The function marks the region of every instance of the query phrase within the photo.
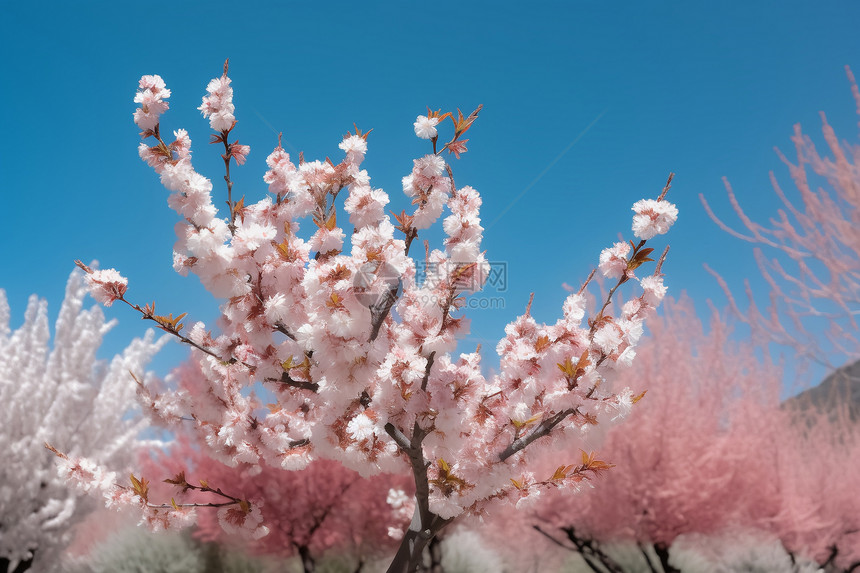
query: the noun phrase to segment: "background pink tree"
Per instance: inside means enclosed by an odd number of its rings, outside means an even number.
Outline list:
[[[797,355],[832,367],[860,358],[860,340],[856,316],[860,307],[860,172],[857,161],[860,156],[860,146],[845,141],[841,142],[821,111],[822,133],[831,157],[821,155],[812,140],[796,123],[792,139],[797,154],[793,162],[777,149],[777,153],[785,164],[797,192],[795,198],[785,193],[775,173],[770,173],[771,183],[783,206],[767,225],[754,222],[744,211],[728,180],[724,181],[730,203],[745,228],[745,232],[735,230],[717,217],[703,194],[700,198],[709,215],[720,227],[733,236],[755,245],[754,254],[762,274],[770,288],[770,306],[762,312],[747,283],[748,309],[739,309],[729,286],[715,271],[711,271],[721,283],[738,318],[753,328],[756,337],[768,338],[793,348]],[[850,68],[845,67],[857,108],[860,115],[860,92]]]
[[[762,531],[777,537],[788,552],[799,559],[808,558],[835,570],[850,571],[860,567],[860,506],[856,494],[856,480],[852,478],[860,461],[860,444],[856,427],[844,417],[834,421],[831,411],[785,408],[780,401],[782,369],[757,357],[755,346],[733,340],[724,318],[715,314],[706,333],[689,299],[665,306],[665,316],[651,322],[652,336],[643,345],[643,353],[638,362],[635,384],[648,392],[625,424],[611,428],[600,451],[615,466],[594,489],[578,496],[554,495],[541,502],[532,513],[519,521],[526,527],[531,525],[563,547],[580,552],[594,571],[623,571],[608,547],[618,542],[639,546],[643,564],[653,571],[677,571],[670,558],[670,549],[679,536],[699,536],[705,539],[739,531]]]
[[[243,551],[281,557],[300,556],[305,572],[312,573],[319,558],[329,552],[352,559],[355,572],[361,571],[368,562],[392,554],[400,538],[391,535],[392,529],[401,532],[408,522],[408,516],[400,516],[388,501],[392,490],[408,490],[411,485],[407,475],[381,474],[368,479],[332,460],[315,460],[304,469],[289,472],[263,464],[229,466],[208,456],[205,445],[196,442],[197,434],[184,431],[167,451],[153,457],[145,453],[142,468],[147,475],[182,475],[212,484],[230,484],[231,493],[245,499],[253,499],[261,508],[263,520],[269,530],[268,535],[254,541],[231,535],[223,522],[224,514],[204,512],[199,515],[195,535],[202,540],[242,546]],[[190,394],[206,390],[198,364],[191,362],[173,372],[179,387]],[[175,498],[181,503],[208,503],[206,494],[192,491]],[[162,488],[166,496],[170,495],[168,488]]]

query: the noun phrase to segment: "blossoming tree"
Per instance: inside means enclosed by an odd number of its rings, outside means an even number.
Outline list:
[[[601,254],[600,271],[617,282],[599,311],[585,322],[584,292],[573,294],[564,303],[562,317],[553,324],[540,324],[526,311],[508,326],[498,346],[500,373],[486,378],[478,351],[451,356],[470,323],[460,312],[466,297],[482,289],[489,266],[481,247],[480,196],[471,186],[458,186],[443,153],[459,156],[467,151],[465,135],[477,119],[480,107],[469,115],[432,112],[415,120],[415,133],[432,147],[403,179],[403,190],[415,207],[391,218],[385,212],[389,195],[371,187],[369,175],[360,167],[367,151],[367,134],[357,129],[341,140],[342,161],[293,161],[280,145],[267,157],[269,196],[251,204],[235,197],[230,167],[243,164],[250,150],[236,141],[233,91],[225,63],[224,74],[210,82],[200,108],[214,132],[211,142],[223,147],[228,212],[223,220],[212,201],[212,182],[193,169],[188,132],[176,129],[173,142],[167,143],[160,121],[170,93],[159,76],[142,76],[134,119],[144,139],[138,150],[171,193],[167,202],[180,215],[173,267],[180,273],[194,272],[213,295],[224,300],[217,335],[198,322],[185,332],[180,316],[156,314],[154,305],[140,306],[128,298],[127,281],[116,271],[86,269],[93,294],[107,305],[120,301],[192,347],[210,388],[194,398],[182,393],[141,391],[154,416],[169,424],[188,418],[216,457],[228,464],[267,464],[287,470],[303,469],[314,459],[331,458],[365,475],[410,470],[415,482],[415,510],[389,571],[414,571],[425,545],[459,514],[485,512],[492,503],[515,503],[536,498],[545,488],[572,487],[610,467],[593,455],[560,456],[554,474],[533,474],[530,460],[560,441],[575,445],[592,425],[629,410],[637,398],[630,390],[613,388],[616,371],[630,367],[644,323],[665,294],[659,260],[652,275],[637,277],[653,250],[646,241],[666,232],[678,216],[676,207],[664,199],[669,183],[657,199],[637,201],[632,229],[639,242],[619,243]],[[107,497],[140,505],[150,521],[166,526],[187,518],[193,506],[151,502],[146,481],[134,476],[131,487],[105,486]],[[177,485],[205,490],[219,497],[222,520],[257,537],[265,533],[258,503],[182,479]],[[409,256],[419,234],[437,222],[446,208],[444,249],[431,249],[427,243],[420,258]],[[613,317],[605,311],[618,285],[637,280],[643,292]],[[335,200],[346,189],[344,207],[353,230],[349,236],[339,224]],[[276,400],[267,410],[247,388],[262,385]],[[453,122],[453,136],[443,145],[439,130],[447,118]],[[304,220],[312,224],[308,239],[299,237]],[[87,481],[66,462],[70,477]]]
[[[9,328],[10,312],[4,291],[0,290],[0,451],[0,571],[19,572],[31,567],[40,571],[58,570],[62,550],[71,539],[71,527],[95,508],[91,500],[77,498],[56,474],[53,457],[42,445],[48,440],[71,455],[87,455],[97,462],[123,468],[130,462],[129,449],[135,445],[146,421],[129,415],[134,402],[135,386],[128,376],[130,371],[141,377],[149,360],[166,341],[166,337],[156,341],[151,331],[142,339],[136,340],[108,364],[95,358],[104,335],[114,324],[106,321],[100,308],[83,309],[83,302],[87,291],[82,274],[77,270],[70,276],[55,327],[53,345],[49,331],[46,301],[31,296],[23,325],[14,331]],[[80,471],[92,471],[96,477],[95,465],[83,464]]]

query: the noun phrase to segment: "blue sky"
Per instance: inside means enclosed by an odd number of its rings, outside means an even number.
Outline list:
[[[6,216],[0,284],[10,298],[14,327],[20,324],[29,293],[48,298],[54,317],[75,258],[117,268],[130,279],[129,299],[212,323],[217,306],[195,280],[172,273],[173,214],[155,174],[137,158],[138,130],[132,122],[133,98],[140,75],[161,74],[173,94],[161,129],[187,128],[192,138],[196,166],[225,197],[216,150],[207,146],[208,124],[196,110],[209,79],[219,75],[224,59],[230,57],[238,124],[233,133],[252,149],[247,165],[235,170],[236,193],[250,201],[265,196],[264,161],[282,131],[288,152],[304,151],[306,158],[340,157],[337,142],[353,124],[372,131],[366,165],[374,186],[387,190],[397,211],[406,207],[399,180],[428,147],[412,133],[412,121],[427,108],[470,111],[481,103],[485,108],[469,135],[469,152],[453,164],[457,184],[474,186],[483,196],[484,244],[489,259],[507,263],[508,279],[504,311],[475,310],[471,342],[492,351],[505,323],[522,311],[531,291],[536,293],[533,312],[540,320],[554,320],[566,295],[561,283],[579,284],[596,263],[600,250],[630,228],[631,203],[657,194],[670,170],[677,174],[671,197],[682,214],[668,238],[673,250],[664,269],[672,295],[688,291],[705,311],[704,299],[725,300],[702,262],[720,271],[739,292],[745,277],[760,281],[749,247],[721,232],[706,216],[697,195],[704,192],[720,214],[733,221],[720,178],[727,175],[753,219],[766,220],[778,207],[767,177],[772,169],[789,190],[791,185],[773,146],[790,154],[792,125],[798,122],[820,142],[819,110],[825,111],[841,138],[856,141],[857,117],[843,68],[847,64],[860,73],[860,4],[853,2],[530,2],[419,2],[267,3],[250,0],[242,3],[210,1],[144,5],[121,2],[3,3],[0,42],[3,55],[2,201]],[[130,310],[115,306],[106,313],[121,320],[104,347],[105,354],[119,350],[145,327]],[[185,354],[176,344],[157,363],[162,371]]]

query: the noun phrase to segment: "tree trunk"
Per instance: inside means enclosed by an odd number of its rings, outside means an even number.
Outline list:
[[[406,531],[392,562],[387,570],[387,573],[414,573],[421,564],[424,550],[436,536],[451,520],[442,519],[430,512],[427,519],[421,520],[420,508],[416,506],[410,526]],[[422,526],[422,521],[427,521],[426,527]]]
[[[10,569],[9,568],[11,561],[4,557],[0,557],[0,572],[17,573],[22,573],[30,568],[33,562],[33,558],[23,561],[19,562],[14,570]]]
[[[304,569],[304,573],[315,573],[315,561],[310,553],[309,548],[303,545],[298,547],[298,551],[301,558],[302,564]]]
[[[428,544],[430,539],[423,531],[414,531],[411,527],[405,533],[397,552],[391,564],[387,570],[387,573],[414,573],[420,564],[423,554],[424,549]]]
[[[610,556],[603,552],[597,540],[577,536],[574,527],[561,528],[567,535],[569,540],[575,545],[576,549],[583,557],[589,566],[594,570],[599,571],[592,561],[599,562],[605,569],[611,573],[623,573],[622,569]]]
[[[442,555],[441,540],[437,537],[433,537],[428,544],[428,552],[430,556],[430,564],[429,573],[444,573],[441,561],[442,559]]]
[[[211,542],[200,545],[203,555],[206,573],[222,573],[223,569],[221,559],[220,546],[214,542]]]
[[[669,552],[668,548],[665,544],[659,543],[655,543],[654,548],[655,552],[659,558],[662,566],[665,573],[681,573],[680,571],[669,564]]]

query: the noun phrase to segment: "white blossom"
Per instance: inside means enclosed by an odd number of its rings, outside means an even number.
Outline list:
[[[439,118],[435,117],[431,118],[426,116],[418,116],[414,124],[414,129],[415,133],[419,138],[426,139],[431,139],[438,136],[436,126],[439,122]]]
[[[104,334],[114,325],[105,321],[101,308],[82,309],[86,289],[83,273],[76,271],[70,277],[56,324],[52,349],[46,301],[31,296],[22,326],[14,331],[9,326],[10,312],[4,291],[0,289],[0,449],[3,459],[0,468],[0,557],[10,560],[10,571],[20,562],[33,558],[32,571],[53,571],[60,567],[60,551],[70,540],[70,528],[98,504],[94,497],[78,498],[59,475],[56,456],[45,448],[46,441],[65,453],[85,455],[116,468],[126,467],[144,423],[138,416],[129,416],[129,409],[135,405],[136,386],[129,372],[143,378],[143,368],[167,339],[155,340],[151,331],[142,339],[137,339],[109,363],[95,359]]]
[[[631,209],[635,212],[632,228],[636,237],[647,240],[659,234],[665,234],[678,218],[678,210],[675,205],[667,201],[660,201],[652,199],[643,199],[636,202]]]

